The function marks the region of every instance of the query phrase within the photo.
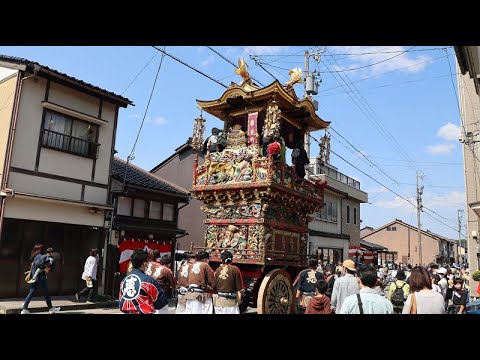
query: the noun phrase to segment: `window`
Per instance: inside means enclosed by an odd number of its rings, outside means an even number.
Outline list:
[[[346,223],[349,224],[350,222],[350,208],[347,204],[346,211],[346,218],[347,216]]]
[[[327,218],[327,213],[328,203],[325,203],[321,210],[321,218],[324,220],[328,219]]]
[[[145,218],[145,200],[141,199],[134,199],[134,203],[133,216],[136,217]]]
[[[161,212],[162,208],[161,206],[162,204],[158,202],[151,201],[150,204],[149,213],[149,217],[150,219],[161,220]]]
[[[355,207],[353,209],[353,223],[356,224],[357,224],[357,211]]]
[[[44,127],[41,134],[41,142],[42,146],[94,159],[97,155],[98,144],[95,143],[96,134],[98,130],[98,126],[76,119],[70,117],[66,115],[46,110],[45,115]]]
[[[387,231],[396,231],[396,227],[394,226],[389,226],[388,228],[387,226]]]
[[[118,199],[117,210],[117,214],[120,215],[131,216],[132,200],[132,198],[119,196]]]
[[[174,221],[174,217],[175,205],[173,204],[164,203],[163,206],[163,220],[166,221]]]
[[[337,221],[337,210],[336,203],[334,202],[325,202],[325,204],[322,208],[320,212],[315,212],[313,213],[313,217],[317,220],[323,220],[335,222]]]

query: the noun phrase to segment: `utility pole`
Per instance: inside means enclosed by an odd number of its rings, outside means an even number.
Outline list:
[[[422,257],[422,250],[421,233],[421,229],[420,214],[422,210],[423,206],[422,205],[422,197],[424,186],[419,186],[419,179],[423,180],[423,175],[420,175],[418,171],[417,172],[417,218],[418,240],[418,247],[419,261],[418,265],[422,265],[423,264]]]
[[[463,212],[465,210],[459,209],[457,210],[458,220],[458,234],[457,253],[457,257],[456,261],[460,264],[460,256],[459,251],[460,247],[461,235],[461,231]]]
[[[304,142],[304,148],[306,152],[309,159],[310,159],[310,135],[309,131],[305,131]],[[305,70],[304,79],[306,85],[306,81],[306,80],[309,74],[309,52],[307,49],[305,52]],[[304,88],[304,98],[307,98],[307,94],[308,95],[306,86]],[[307,172],[306,176],[308,181],[309,176],[309,172]]]
[[[410,227],[408,227],[408,248],[407,261],[407,265],[410,264],[411,266],[411,261],[410,244]]]

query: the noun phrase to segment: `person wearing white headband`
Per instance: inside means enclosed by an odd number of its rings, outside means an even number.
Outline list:
[[[222,252],[221,256],[222,263],[215,272],[215,284],[214,289],[217,293],[214,299],[214,304],[215,314],[240,314],[239,303],[243,289],[243,281],[241,273],[238,267],[231,264],[233,257],[232,253],[227,250]]]

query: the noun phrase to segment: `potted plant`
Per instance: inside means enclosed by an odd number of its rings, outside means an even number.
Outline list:
[[[473,272],[472,275],[472,279],[475,281],[480,281],[480,270],[477,270]]]

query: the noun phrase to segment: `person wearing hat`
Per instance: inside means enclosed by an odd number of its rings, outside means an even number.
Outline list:
[[[358,282],[354,275],[356,271],[355,263],[352,259],[348,259],[343,262],[342,267],[342,271],[344,275],[336,280],[332,292],[331,305],[332,309],[336,311],[340,311],[342,307],[344,301],[348,296],[357,294],[359,291],[359,287]]]
[[[443,297],[445,301],[446,297],[446,293],[448,288],[448,281],[446,276],[447,272],[447,271],[444,267],[440,267],[437,271],[437,273],[440,277],[440,282],[439,280],[438,285],[440,288],[442,297]]]
[[[358,273],[358,277],[354,278],[358,283],[360,290],[355,294],[348,296],[344,301],[340,310],[340,314],[393,314],[393,307],[391,302],[375,292],[374,288],[376,284],[377,278],[376,270],[370,265],[364,264],[359,267]]]

